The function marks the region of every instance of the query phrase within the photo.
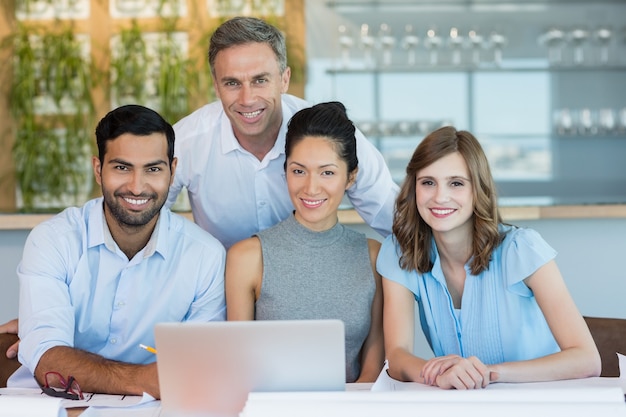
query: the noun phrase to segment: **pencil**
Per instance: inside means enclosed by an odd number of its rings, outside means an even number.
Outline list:
[[[143,344],[139,344],[140,348],[147,350],[149,352],[154,353],[152,354],[157,354],[157,350],[154,348]]]

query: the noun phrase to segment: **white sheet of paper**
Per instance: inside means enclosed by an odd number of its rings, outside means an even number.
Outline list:
[[[621,370],[626,368],[626,356],[618,354],[620,364],[620,378],[610,377],[600,377],[544,382],[536,382],[515,384],[503,383],[494,383],[489,385],[485,390],[489,391],[496,390],[508,390],[529,389],[546,390],[571,389],[578,388],[582,389],[589,388],[605,388],[620,387],[626,396],[626,372],[622,372]],[[388,366],[387,361],[371,389],[373,391],[440,391],[439,388],[418,383],[398,381],[390,377],[387,372]]]
[[[89,407],[82,413],[80,417],[159,417],[161,412],[160,405],[160,401],[154,401],[147,403],[143,403],[132,406],[122,408],[93,406]]]
[[[15,396],[0,394],[0,417],[66,417],[67,413],[62,404],[62,399],[45,396],[32,397],[28,396]]]
[[[28,400],[35,398],[51,398],[61,402],[61,406],[65,408],[88,407],[94,406],[103,407],[121,408],[132,407],[148,403],[157,403],[153,397],[146,393],[142,396],[110,395],[106,394],[96,394],[84,393],[85,400],[76,400],[60,399],[49,397],[41,392],[41,388],[0,388],[0,398],[20,398]]]

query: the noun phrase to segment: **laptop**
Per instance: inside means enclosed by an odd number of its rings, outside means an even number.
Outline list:
[[[277,320],[273,321],[245,321],[160,323],[155,326],[155,338],[161,399],[161,416],[197,416],[226,417],[237,416],[243,408],[250,392],[301,391],[345,391],[345,354],[344,323],[339,320]]]

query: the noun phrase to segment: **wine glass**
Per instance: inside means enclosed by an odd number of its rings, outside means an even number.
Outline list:
[[[612,108],[602,108],[598,110],[598,124],[599,130],[603,133],[609,133],[613,132],[616,127],[616,122],[615,113]]]
[[[543,34],[539,38],[539,43],[545,45],[548,49],[548,62],[551,64],[557,64],[561,63],[562,59],[562,47],[564,43],[565,39],[565,34],[562,29],[554,28],[550,28]]]
[[[468,34],[469,45],[472,51],[472,63],[477,66],[480,64],[480,51],[484,45],[484,38],[476,29],[471,29]]]
[[[573,45],[574,51],[574,64],[579,65],[583,64],[584,60],[584,53],[583,46],[589,35],[588,31],[584,27],[579,27],[573,29],[569,34],[569,42]]]
[[[595,120],[595,115],[593,111],[589,108],[582,108],[579,113],[579,133],[583,135],[595,135],[597,132],[597,126]]]
[[[405,31],[401,43],[403,49],[407,50],[407,63],[412,66],[416,64],[416,47],[419,43],[419,38],[414,32],[413,26],[410,24],[405,25]]]
[[[344,68],[348,68],[350,64],[350,51],[354,44],[354,40],[350,33],[348,28],[344,25],[340,25],[338,28],[339,35],[338,40],[341,52],[341,66]]]
[[[489,40],[490,46],[493,50],[493,58],[495,66],[501,66],[502,62],[502,50],[507,41],[506,37],[501,33],[494,30],[490,35]]]
[[[435,66],[438,62],[438,49],[442,42],[441,36],[438,36],[435,30],[431,28],[427,31],[427,35],[424,41],[424,46],[430,50],[430,65]]]
[[[391,29],[388,24],[384,23],[380,25],[379,37],[381,46],[383,54],[383,65],[387,66],[391,65],[392,59],[392,51],[395,45],[396,39],[392,36]]]
[[[373,36],[371,36],[368,24],[363,23],[361,26],[360,35],[360,41],[362,46],[364,50],[364,54],[365,66],[369,68],[374,66],[373,52],[375,41]]]
[[[463,36],[460,35],[458,28],[452,27],[449,34],[448,43],[450,45],[452,52],[452,56],[451,61],[454,66],[457,66],[461,64],[461,47],[464,41]]]
[[[609,60],[609,46],[612,36],[612,32],[611,28],[607,27],[601,27],[596,30],[594,34],[594,38],[600,47],[600,64],[607,64]]]
[[[415,129],[415,125],[413,122],[405,120],[401,120],[403,121],[399,121],[396,125],[395,130],[399,135],[404,136],[409,136],[413,135]]]
[[[575,129],[574,115],[571,110],[567,108],[556,110],[554,120],[557,134],[560,135],[573,134]]]

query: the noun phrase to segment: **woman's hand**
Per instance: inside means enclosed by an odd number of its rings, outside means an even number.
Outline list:
[[[445,389],[474,389],[485,388],[490,382],[490,373],[489,368],[476,357],[464,358],[457,355],[449,355],[441,357],[437,357],[429,360],[424,366],[421,373],[425,384],[436,386]]]

